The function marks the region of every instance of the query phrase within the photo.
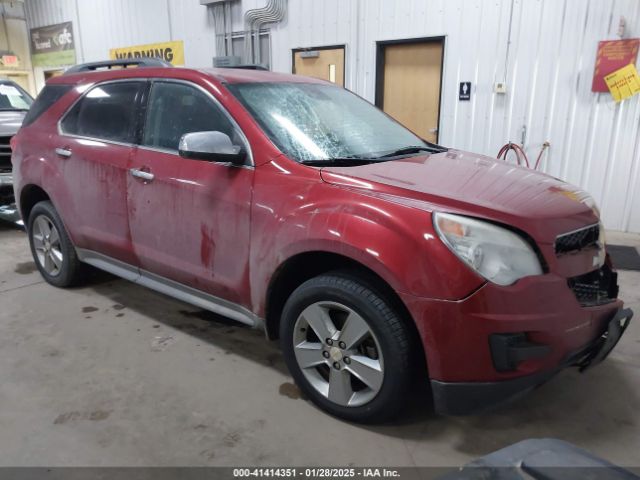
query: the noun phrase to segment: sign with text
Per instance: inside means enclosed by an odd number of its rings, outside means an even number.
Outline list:
[[[184,66],[184,46],[182,41],[166,42],[110,49],[109,54],[110,59],[115,60],[119,60],[143,58],[156,58],[164,60],[175,66]]]
[[[640,46],[640,39],[631,39],[604,41],[599,42],[592,85],[592,92],[608,92],[609,90],[605,81],[605,76],[630,64],[635,64],[637,59],[638,50]]]
[[[19,67],[19,60],[17,56],[13,55],[3,55],[0,59],[1,62],[3,66],[8,67]]]
[[[76,58],[75,45],[71,21],[58,24],[30,29],[31,52],[32,54],[32,62],[34,66],[55,66],[72,65],[76,63]]]
[[[606,76],[605,81],[615,101],[619,102],[640,92],[640,78],[634,64],[630,64]]]

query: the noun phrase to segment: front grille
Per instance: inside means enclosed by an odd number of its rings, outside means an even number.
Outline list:
[[[11,186],[0,186],[0,207],[5,205],[9,205],[15,203],[15,199],[13,189]]]
[[[617,273],[611,270],[609,266],[606,265],[598,270],[593,271],[586,274],[574,277],[568,279],[568,285],[572,290],[581,306],[593,306],[611,302],[617,298],[619,288],[617,282]]]
[[[0,136],[0,173],[4,173],[10,171],[12,167],[11,164],[11,150],[10,141],[13,136]]]
[[[555,250],[556,254],[561,254],[580,250],[597,244],[600,234],[600,226],[595,224],[557,237],[555,243]]]

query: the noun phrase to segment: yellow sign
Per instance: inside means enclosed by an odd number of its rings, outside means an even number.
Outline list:
[[[184,48],[183,41],[173,41],[167,42],[110,49],[109,54],[110,59],[133,59],[146,57],[151,58],[158,58],[167,61],[176,66],[184,66]]]
[[[615,101],[619,102],[640,92],[640,78],[634,64],[630,64],[604,77],[607,85]]]

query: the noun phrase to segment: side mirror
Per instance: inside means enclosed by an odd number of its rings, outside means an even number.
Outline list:
[[[219,131],[205,131],[201,132],[194,132],[183,135],[179,143],[179,155],[184,158],[223,162],[229,162],[235,164],[243,164],[246,156],[244,149],[240,146],[233,144],[229,136]]]

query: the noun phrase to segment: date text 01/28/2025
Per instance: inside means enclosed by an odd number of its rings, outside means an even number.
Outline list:
[[[365,478],[399,477],[400,475],[398,471],[394,469],[380,468],[328,468],[315,467],[302,469],[290,468],[237,468],[233,470],[233,478],[251,477],[262,478],[268,477],[301,478],[346,478],[367,477]]]

